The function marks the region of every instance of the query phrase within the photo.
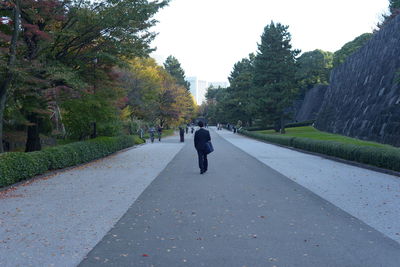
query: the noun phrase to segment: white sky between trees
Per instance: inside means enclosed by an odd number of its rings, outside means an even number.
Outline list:
[[[159,64],[162,64],[168,55],[174,55],[180,62],[187,77],[194,76],[210,81],[226,81],[235,63],[245,57],[250,53],[257,51],[257,46],[264,28],[272,20],[289,26],[289,31],[292,36],[293,48],[300,49],[304,52],[320,49],[333,52],[337,50],[346,43],[363,33],[372,31],[380,20],[382,14],[388,12],[388,0],[172,0],[169,6],[161,10],[155,17],[160,22],[152,29],[159,34],[151,45],[158,48],[151,56],[156,58]]]

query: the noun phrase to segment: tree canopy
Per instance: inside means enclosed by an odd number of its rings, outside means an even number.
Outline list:
[[[400,0],[389,0],[389,9],[392,15],[398,13],[398,12],[400,9]]]
[[[294,98],[296,90],[295,78],[296,70],[296,57],[301,51],[292,49],[291,40],[291,36],[288,30],[288,26],[272,22],[265,27],[261,38],[261,42],[258,46],[258,51],[254,61],[254,74],[253,83],[255,87],[255,99],[257,102],[257,113],[265,123],[274,123],[277,129],[283,130],[283,122],[285,115],[285,108],[291,103]]]
[[[372,37],[372,33],[364,33],[353,40],[349,42],[342,46],[342,48],[334,53],[333,58],[333,67],[336,67],[343,63],[346,59],[346,58],[352,54],[360,48]]]
[[[0,138],[3,133],[3,121],[7,131],[25,130],[27,138],[26,151],[40,150],[40,133],[76,139],[84,139],[98,135],[116,135],[124,131],[125,124],[137,117],[149,120],[157,120],[172,124],[191,117],[196,108],[191,97],[174,73],[170,74],[148,57],[149,53],[155,50],[149,45],[156,35],[151,28],[157,23],[153,16],[162,8],[168,4],[169,0],[150,1],[124,0],[83,1],[73,0],[66,1],[58,0],[41,1],[31,0],[5,0],[0,3]],[[4,146],[0,145],[0,153]]]
[[[333,67],[333,53],[321,50],[317,48],[316,50],[305,52],[297,59],[297,67],[296,77],[300,91],[302,95],[317,84],[328,84],[330,72]]]
[[[182,86],[186,88],[189,92],[190,88],[190,84],[189,82],[185,80],[185,73],[181,66],[180,62],[176,58],[171,55],[166,59],[164,63],[164,67],[169,74],[176,79],[177,83]]]

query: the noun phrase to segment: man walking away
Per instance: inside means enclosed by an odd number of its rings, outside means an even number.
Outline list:
[[[154,127],[150,127],[149,130],[149,131],[151,142],[152,144],[154,142],[155,130],[155,128]]]
[[[162,133],[162,129],[163,129],[161,125],[159,125],[157,129],[158,137],[159,141],[161,141]]]
[[[179,126],[180,141],[180,142],[184,142],[184,128],[181,126]]]
[[[202,121],[198,121],[198,125],[200,128],[195,133],[194,140],[194,144],[198,154],[198,159],[200,171],[200,175],[206,172],[208,168],[208,163],[206,151],[206,143],[211,140],[210,134],[209,131],[204,129],[203,127],[204,125]]]

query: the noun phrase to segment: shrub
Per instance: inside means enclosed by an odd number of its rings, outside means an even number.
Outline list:
[[[400,149],[396,148],[390,148],[366,146],[357,145],[353,144],[349,144],[332,141],[316,140],[308,138],[291,137],[285,136],[263,134],[242,130],[241,129],[240,133],[247,136],[255,138],[260,140],[296,148],[308,151],[327,155],[374,166],[396,171],[400,171]]]
[[[103,157],[120,150],[144,142],[137,136],[120,136],[116,137],[101,137],[87,141],[77,142],[45,149],[41,151],[27,153],[19,152],[12,152],[0,154],[0,187],[4,187],[45,172],[49,170],[59,169],[69,167]]]
[[[263,134],[255,132],[248,131],[244,130],[239,130],[239,133],[258,139],[265,141],[279,144],[289,146],[291,145],[291,142],[294,137],[285,136],[277,135],[271,135]]]
[[[290,128],[306,126],[310,126],[316,121],[314,120],[310,120],[306,121],[300,122],[286,124],[285,127],[286,128]],[[255,126],[251,127],[247,127],[246,130],[249,131],[256,131],[273,130],[274,128],[274,126]]]

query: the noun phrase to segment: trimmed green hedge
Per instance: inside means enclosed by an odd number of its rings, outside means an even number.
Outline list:
[[[273,143],[281,144],[282,145],[289,146],[291,145],[291,141],[293,137],[286,136],[280,135],[269,135],[256,132],[248,131],[244,130],[240,130],[239,133],[261,140]]]
[[[104,157],[115,152],[144,142],[137,136],[119,136],[117,137],[101,137],[94,139],[49,148],[39,151],[27,153],[21,152],[12,152],[0,154],[0,187],[7,186],[28,178],[41,174],[49,170],[59,169],[73,166],[93,160]]]
[[[288,146],[304,150],[323,154],[348,160],[366,164],[382,168],[396,171],[400,171],[400,148],[390,148],[363,146],[332,141],[328,141],[316,140],[308,138],[293,137],[277,135],[270,135],[241,130],[241,134],[261,140],[286,146]]]
[[[310,120],[308,121],[298,122],[294,123],[290,123],[285,125],[285,128],[292,128],[297,127],[310,126],[316,121],[314,120]],[[255,126],[253,127],[247,127],[246,130],[249,131],[256,131],[273,130],[274,128],[274,126],[269,126],[265,127],[259,126]]]

